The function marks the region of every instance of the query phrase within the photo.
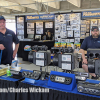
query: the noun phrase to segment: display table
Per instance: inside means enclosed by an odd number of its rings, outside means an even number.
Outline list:
[[[0,79],[0,89],[3,89],[3,88],[7,89],[9,88],[28,89],[28,91],[26,92],[1,92],[1,90],[0,91],[0,100],[100,100],[100,96],[91,95],[82,93],[79,93],[77,90],[77,85],[72,91],[68,91],[59,89],[59,87],[57,88],[53,88],[48,86],[48,80],[43,80],[45,81],[38,80],[34,83],[28,83],[30,82],[26,80],[28,79],[26,79],[22,81],[21,80],[8,77],[4,76],[1,76]],[[47,89],[50,91],[44,92],[37,92],[31,91],[29,90],[33,88],[34,90],[34,88]],[[95,82],[92,80],[87,79],[88,82],[93,82],[91,81]],[[24,71],[28,71],[26,70],[21,70]]]
[[[45,81],[40,80],[36,80],[35,84],[34,82],[33,84],[29,78],[26,78],[26,79],[20,82],[19,83],[18,89],[19,88],[27,88],[28,90],[28,92],[26,93],[17,93],[17,100],[34,100],[32,99],[37,100],[100,100],[100,96],[86,94],[84,93],[79,93],[77,90],[77,86],[71,91],[65,90],[67,89],[63,90],[59,89],[59,87],[57,88],[55,88],[48,86],[48,80],[43,80]],[[49,92],[44,93],[40,92],[37,93],[33,91],[34,92],[30,92],[30,88],[45,88],[49,89]],[[93,80],[88,79],[85,81],[89,82],[96,83],[97,81],[96,82]],[[23,71],[25,70],[20,70]]]
[[[31,45],[29,46],[40,45],[38,46],[46,45],[50,51],[51,47],[55,46],[54,45],[54,41],[20,41],[20,43],[17,55],[19,56],[17,57],[22,57],[24,61],[28,61],[28,55],[29,51],[24,51],[25,44],[26,45]]]
[[[4,76],[0,76],[0,100],[16,100],[17,93],[13,92],[5,91],[7,92],[2,92],[1,89],[15,88],[19,87],[18,86],[19,81],[23,80],[21,79],[16,79],[8,77],[5,75]]]
[[[37,92],[32,92],[28,91],[28,93],[17,93],[17,100],[100,100],[100,96],[86,95],[88,94],[79,93],[77,92],[77,88],[76,88],[72,91],[67,92],[67,91],[57,89],[51,88],[49,87],[49,91],[49,92],[44,93],[40,92],[36,93]],[[42,88],[43,89],[44,87],[47,88],[48,88],[48,87],[44,86],[42,87],[43,86],[38,86],[31,84],[27,83],[23,81],[24,82],[20,82],[18,88],[22,88],[20,87],[25,88],[29,88],[27,89],[32,88]]]

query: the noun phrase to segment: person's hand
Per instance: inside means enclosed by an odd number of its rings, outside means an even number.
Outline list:
[[[3,44],[0,44],[0,50],[4,50],[5,48]]]
[[[82,65],[83,64],[87,64],[87,59],[83,59]]]
[[[15,55],[16,57],[17,52],[15,49],[13,52],[13,58],[15,58]]]

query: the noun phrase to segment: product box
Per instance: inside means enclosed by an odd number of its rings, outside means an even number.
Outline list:
[[[60,47],[60,42],[55,42],[54,47]]]
[[[79,52],[81,45],[81,43],[75,43],[74,46],[75,52]]]
[[[66,42],[61,42],[60,48],[61,47],[66,47]]]
[[[67,47],[72,47],[73,49],[73,43],[67,43]]]

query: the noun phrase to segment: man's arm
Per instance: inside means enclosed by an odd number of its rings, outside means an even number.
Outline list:
[[[82,57],[83,61],[82,63],[87,64],[87,59],[85,57],[85,50],[81,49],[80,48],[80,53],[82,53]]]
[[[0,44],[0,50],[4,50],[5,48],[3,44]]]
[[[82,59],[85,59],[85,51],[82,49],[80,49],[80,53],[82,53]]]
[[[17,44],[15,44],[15,50],[13,52],[13,57],[14,59],[16,55],[19,47],[19,43]]]

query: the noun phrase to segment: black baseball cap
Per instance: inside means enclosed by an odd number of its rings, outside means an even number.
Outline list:
[[[7,20],[3,17],[5,16],[0,16],[0,20],[5,20],[5,21]]]
[[[92,31],[95,29],[97,29],[99,32],[99,30],[98,26],[92,26],[91,32]]]

